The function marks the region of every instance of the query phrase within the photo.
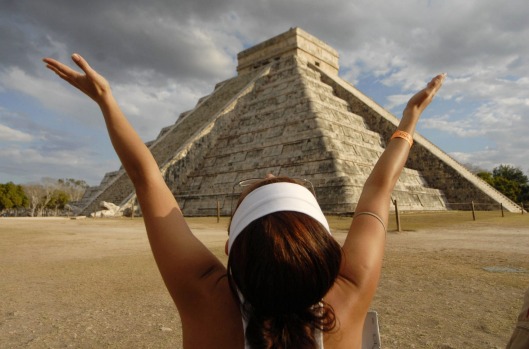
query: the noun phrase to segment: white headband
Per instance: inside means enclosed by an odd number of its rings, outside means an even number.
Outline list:
[[[309,190],[301,185],[287,182],[280,182],[265,185],[254,190],[245,197],[233,215],[230,226],[229,234],[228,253],[237,237],[251,222],[268,214],[280,211],[293,211],[303,213],[313,218],[323,225],[330,234],[330,230],[329,225],[314,196]]]

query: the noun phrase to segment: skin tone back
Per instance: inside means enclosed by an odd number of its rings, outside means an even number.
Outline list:
[[[142,210],[149,242],[158,267],[167,288],[178,310],[182,323],[184,348],[244,348],[244,339],[240,308],[229,287],[225,267],[192,233],[183,216],[177,202],[166,184],[152,155],[124,115],[113,95],[108,81],[90,67],[80,55],[74,54],[71,59],[80,68],[81,72],[51,58],[43,59],[47,67],[63,79],[95,101],[100,108],[113,146],[133,184]],[[369,215],[360,215],[353,220],[343,247],[344,256],[338,279],[323,299],[335,309],[338,326],[333,332],[324,334],[325,349],[361,348],[361,335],[364,319],[374,295],[380,277],[385,241],[385,230],[380,221]],[[372,212],[381,218],[387,226],[391,193],[409,154],[410,144],[403,138],[394,138],[387,146],[366,182],[357,206],[357,212]],[[426,87],[411,98],[404,111],[398,129],[413,135],[417,121],[443,83],[444,75],[438,75],[431,80]]]

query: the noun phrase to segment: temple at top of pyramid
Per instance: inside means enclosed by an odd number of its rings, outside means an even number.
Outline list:
[[[280,60],[290,56],[297,56],[315,65],[327,73],[333,75],[337,75],[339,70],[339,56],[337,51],[330,46],[299,28],[291,28],[290,30],[266,41],[245,50],[238,54],[238,64],[237,71],[239,75],[253,71],[272,62]]]
[[[233,184],[247,178],[261,178],[268,174],[303,178],[312,182],[320,205],[326,214],[349,214],[354,212],[363,184],[398,123],[398,119],[338,76],[338,54],[333,48],[299,28],[292,28],[286,32],[239,53],[238,58],[237,76],[217,84],[211,94],[200,99],[193,109],[180,114],[175,124],[164,128],[155,140],[147,144],[159,165],[160,170],[186,216],[230,215],[239,194]],[[505,209],[512,211],[519,210],[518,206],[474,175],[422,136],[416,133],[409,159],[392,194],[392,200],[397,200],[400,210],[445,210],[461,203],[477,202],[489,205],[489,209],[498,209],[501,203]],[[80,204],[84,215],[100,210],[100,202],[111,202],[121,207],[120,213],[134,205],[135,197],[134,188],[123,169],[106,174],[99,186],[89,188]]]

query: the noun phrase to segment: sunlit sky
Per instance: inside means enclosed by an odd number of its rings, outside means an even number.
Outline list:
[[[334,47],[340,53],[340,76],[399,117],[407,99],[437,73],[448,72],[445,85],[420,122],[417,131],[462,163],[489,170],[500,164],[510,164],[529,174],[529,44],[529,7],[526,0],[458,0],[432,1],[330,0],[325,1],[277,0],[246,1],[242,0],[166,0],[70,1],[64,0],[0,2],[0,182],[29,183],[45,177],[85,179],[91,185],[98,184],[105,173],[119,169],[119,162],[110,145],[98,107],[90,100],[59,79],[45,68],[40,59],[49,56],[68,62],[73,51],[82,54],[94,68],[107,77],[122,108],[145,141],[154,140],[161,128],[175,123],[179,114],[194,107],[200,97],[210,94],[216,83],[236,75],[237,53],[293,27],[299,27]]]

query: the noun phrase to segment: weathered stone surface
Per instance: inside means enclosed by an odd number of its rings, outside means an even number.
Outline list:
[[[237,193],[233,193],[233,183],[245,178],[262,177],[268,173],[305,178],[313,182],[319,202],[326,213],[340,214],[353,212],[365,181],[399,121],[352,86],[338,77],[338,58],[336,51],[307,33],[295,28],[239,54],[239,76],[218,84],[210,95],[202,98],[194,109],[183,113],[174,125],[162,129],[157,139],[149,145],[164,177],[186,215],[192,216],[215,215],[219,206],[222,214],[229,214]],[[449,202],[476,201],[497,204],[503,202],[505,209],[514,210],[516,205],[489,187],[420,135],[416,135],[410,158],[394,190],[392,199],[397,199],[402,210],[445,210]],[[84,199],[85,214],[92,212],[97,208],[95,203],[104,200],[116,203],[123,209],[130,206],[134,197],[133,188],[124,170],[107,174],[99,187],[90,189]]]
[[[99,206],[101,210],[94,212],[89,215],[92,217],[112,217],[116,215],[120,211],[120,207],[114,204],[109,202],[101,201]]]

